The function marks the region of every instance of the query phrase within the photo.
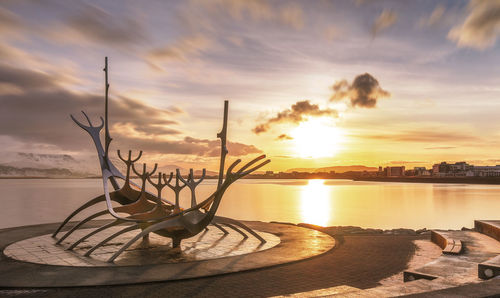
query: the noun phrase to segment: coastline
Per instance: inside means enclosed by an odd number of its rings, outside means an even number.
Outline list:
[[[241,179],[250,179],[254,180],[258,179],[265,180],[310,180],[314,179],[337,180],[347,180],[356,181],[375,182],[416,183],[430,183],[434,184],[438,183],[447,184],[475,184],[496,185],[500,185],[500,177],[324,177],[313,175],[310,177],[267,177],[260,175],[253,175],[245,177]],[[20,179],[101,179],[101,176],[81,177],[56,177],[34,176],[4,176],[0,176],[0,180],[4,179],[6,180],[11,179],[15,180]],[[213,176],[208,176],[204,179],[216,179],[219,177]],[[132,177],[133,179],[138,177]]]
[[[374,177],[358,177],[356,178],[352,178],[353,181],[361,181],[384,182],[392,182],[415,183],[433,183],[456,184],[479,184],[500,185],[500,177],[436,177]]]

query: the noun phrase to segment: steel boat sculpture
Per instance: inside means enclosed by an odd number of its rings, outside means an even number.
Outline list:
[[[128,247],[141,238],[147,239],[148,235],[152,233],[171,238],[173,248],[179,248],[182,240],[196,235],[211,225],[219,229],[225,234],[229,233],[226,228],[236,231],[246,238],[250,234],[265,244],[264,239],[254,231],[239,221],[232,219],[215,215],[225,192],[232,183],[269,163],[269,159],[265,160],[265,154],[257,157],[236,170],[236,166],[242,161],[238,159],[227,168],[224,176],[225,162],[228,151],[226,147],[227,137],[228,100],[224,104],[224,114],[222,130],[217,135],[221,142],[220,163],[216,190],[206,199],[197,204],[195,189],[204,179],[206,175],[205,168],[200,179],[196,180],[192,168],[186,179],[181,175],[178,168],[175,173],[166,174],[159,172],[157,178],[152,177],[157,168],[157,164],[149,171],[146,164],[142,164],[142,171],[138,171],[135,164],[142,156],[141,150],[136,158],[132,158],[132,152],[128,150],[128,157],[124,158],[119,149],[117,153],[119,158],[127,166],[125,175],[121,173],[109,158],[109,147],[112,140],[110,136],[108,122],[108,97],[109,89],[107,56],[105,62],[105,117],[97,127],[93,125],[86,113],[82,111],[89,125],[84,124],[71,115],[73,121],[90,135],[96,147],[101,168],[104,193],[80,206],[66,218],[51,236],[55,238],[73,217],[90,207],[102,202],[106,202],[106,209],[90,215],[75,224],[57,240],[58,245],[75,231],[82,228],[85,223],[102,216],[110,214],[114,220],[95,229],[72,243],[67,249],[71,250],[89,238],[105,230],[115,226],[122,227],[119,231],[104,239],[86,251],[85,255],[89,256],[97,249],[118,236],[129,231],[139,230],[136,235],[122,246],[107,261],[112,262]],[[187,186],[191,194],[191,203],[189,208],[181,208],[179,201],[180,192]],[[162,191],[166,185],[174,193],[175,201],[170,201],[162,196]],[[140,185],[134,184],[130,179],[132,170],[141,180]],[[157,190],[156,194],[149,193],[146,189],[147,182]],[[104,127],[104,147],[99,134]],[[119,206],[113,207],[112,202],[116,202]],[[123,181],[121,187],[118,181]]]

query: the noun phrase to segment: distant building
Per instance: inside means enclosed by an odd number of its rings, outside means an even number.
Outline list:
[[[444,177],[450,176],[459,177],[500,177],[500,165],[492,166],[478,166],[470,165],[465,162],[458,162],[453,164],[449,164],[445,162],[441,162],[441,163],[433,165],[432,174],[433,176]]]
[[[432,174],[433,176],[437,176],[441,177],[446,176],[468,176],[468,173],[475,167],[472,165],[470,165],[465,162],[457,162],[453,164],[449,164],[446,162],[442,162],[439,164],[435,164],[433,165]]]
[[[474,176],[485,177],[496,177],[500,176],[500,165],[495,165],[497,166],[473,166],[473,167],[472,171]]]
[[[395,177],[404,176],[405,174],[405,166],[397,166],[395,167],[386,167],[384,170],[385,176],[388,177]]]
[[[414,167],[414,175],[417,176],[430,176],[431,174],[431,172],[424,167]]]

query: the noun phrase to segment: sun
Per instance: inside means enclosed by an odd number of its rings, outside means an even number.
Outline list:
[[[311,158],[330,157],[336,155],[341,148],[341,145],[343,141],[343,135],[341,129],[334,125],[331,119],[324,117],[319,118],[311,118],[304,122],[301,122],[298,127],[297,127],[290,132],[290,135],[293,139],[295,153],[299,156],[305,158]]]

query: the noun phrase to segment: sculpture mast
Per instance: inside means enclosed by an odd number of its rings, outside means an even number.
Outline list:
[[[108,57],[105,57],[105,66],[103,70],[105,73],[105,145],[104,160],[109,170],[110,168],[109,155],[109,147],[110,143],[112,140],[109,133],[108,118],[108,102],[109,86],[110,86],[108,82]],[[115,190],[119,189],[119,186],[114,177],[111,177],[110,180],[112,185]]]
[[[108,95],[109,91],[108,74],[108,57],[105,57],[105,68],[103,69],[105,73],[105,155],[105,159],[108,159],[108,156],[109,146],[112,139],[110,136],[109,132],[108,121]]]
[[[221,132],[217,134],[217,137],[221,139],[221,151],[220,164],[218,182],[217,188],[218,190],[221,186],[223,181],[224,169],[225,158],[228,152],[226,145],[227,133],[228,108],[228,102],[226,99],[224,102],[224,111],[223,126]]]

